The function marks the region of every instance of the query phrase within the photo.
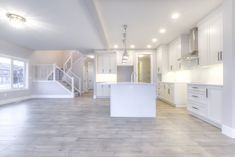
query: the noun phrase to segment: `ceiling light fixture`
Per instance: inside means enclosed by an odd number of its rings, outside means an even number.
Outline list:
[[[19,15],[10,13],[7,13],[6,15],[9,20],[10,23],[13,27],[18,28],[24,28],[26,20],[27,19]]]
[[[135,47],[135,45],[130,45],[130,48],[134,49]]]
[[[126,37],[127,39],[127,25],[123,25],[123,40],[124,50],[122,58],[122,62],[125,63],[128,59],[129,58],[127,50],[127,42],[126,44],[127,40]]]
[[[94,59],[96,57],[93,55],[88,55],[87,57],[91,59]]]
[[[116,50],[119,46],[118,45],[114,45],[114,47]]]
[[[154,43],[155,43],[159,40],[157,38],[153,38],[152,41]]]
[[[148,47],[149,49],[153,47],[151,45],[147,45],[147,49]]]
[[[181,15],[177,12],[176,12],[172,14],[171,18],[174,19],[178,19],[180,16]]]
[[[162,34],[164,34],[166,31],[166,29],[162,28],[162,30],[161,28],[159,32]]]

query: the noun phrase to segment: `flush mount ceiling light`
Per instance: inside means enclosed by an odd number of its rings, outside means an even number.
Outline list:
[[[18,28],[24,28],[26,20],[27,19],[19,15],[11,13],[7,13],[6,15],[9,20],[10,23],[13,27]]]
[[[167,31],[165,30],[167,29],[163,28],[158,31],[162,34],[163,34]]]
[[[178,19],[180,16],[181,15],[177,12],[176,12],[172,14],[171,18],[174,19]]]
[[[96,57],[93,55],[88,55],[87,57],[91,59],[94,59]]]
[[[153,47],[151,45],[147,45],[148,50],[149,49]]]
[[[152,41],[154,43],[156,43],[158,41],[157,38],[153,38]]]
[[[118,45],[114,45],[114,47],[116,50],[119,46]]]
[[[130,48],[134,49],[135,47],[135,45],[130,45]]]

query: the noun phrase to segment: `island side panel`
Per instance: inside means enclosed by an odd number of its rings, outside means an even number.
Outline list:
[[[156,117],[156,90],[155,85],[145,84],[116,84],[111,86],[111,100],[110,98],[111,104],[111,113],[111,117]]]

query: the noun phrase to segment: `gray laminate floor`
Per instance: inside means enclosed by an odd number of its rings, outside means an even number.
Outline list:
[[[62,99],[64,100],[56,99],[33,100],[2,106],[0,108],[0,157],[235,157],[235,141],[222,135],[220,130],[189,115],[185,109],[177,109],[159,101],[157,119],[145,118],[109,118],[109,101],[99,100],[95,101],[88,95],[85,96],[74,100]]]

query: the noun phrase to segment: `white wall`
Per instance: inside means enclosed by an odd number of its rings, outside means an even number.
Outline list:
[[[224,20],[224,29],[223,33],[224,37],[223,36],[224,46],[224,72],[223,103],[224,107],[223,108],[223,124],[222,129],[223,133],[231,137],[235,137],[235,68],[235,37],[235,1],[233,0],[224,0],[223,8]]]
[[[21,47],[11,43],[5,42],[7,41],[1,41],[0,39],[0,54],[14,57],[21,58],[26,59],[24,60],[29,60],[30,57],[33,52],[33,50]],[[24,99],[29,97],[31,92],[31,69],[30,69],[29,70],[29,87],[28,89],[22,90],[6,91],[0,92],[0,104],[2,104],[8,102],[13,102],[15,101]],[[30,68],[30,62],[29,63],[29,68]]]
[[[32,85],[32,95],[35,96],[42,96],[40,97],[45,96],[45,97],[56,96],[54,95],[59,96],[59,95],[63,96],[68,95],[66,96],[71,96],[71,92],[70,92],[57,82],[51,81],[47,82],[49,81],[43,81],[41,82],[33,82]]]
[[[63,61],[64,51],[35,51],[32,55],[30,59],[33,64],[55,64],[59,66],[60,67],[64,66],[63,65]]]

